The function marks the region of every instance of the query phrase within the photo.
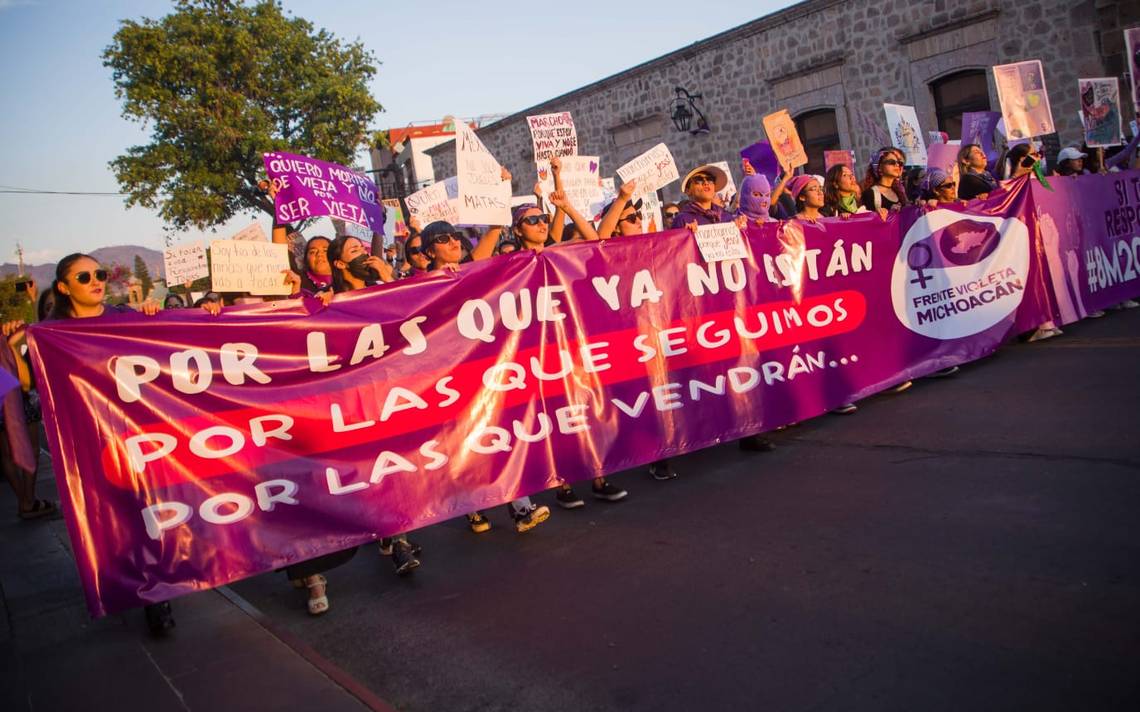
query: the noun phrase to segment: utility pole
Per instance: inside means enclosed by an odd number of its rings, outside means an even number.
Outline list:
[[[18,276],[22,277],[25,276],[25,267],[23,258],[24,254],[21,243],[17,242],[16,251],[18,258]]]

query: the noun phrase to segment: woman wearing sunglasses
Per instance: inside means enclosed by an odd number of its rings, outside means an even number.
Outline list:
[[[607,239],[615,237],[640,235],[644,233],[643,224],[643,217],[641,211],[643,204],[642,200],[633,201],[631,197],[636,189],[636,180],[632,180],[621,185],[615,198],[603,208],[602,213],[603,217],[598,226],[597,233],[601,239]],[[679,210],[674,206],[672,211],[667,209],[663,210],[663,217],[665,224],[669,225]]]
[[[56,276],[51,287],[56,296],[49,319],[97,318],[109,312],[125,313],[135,311],[126,305],[105,305],[107,273],[94,258],[82,253],[75,253],[65,257],[56,266]],[[147,605],[144,610],[149,629],[156,635],[169,631],[175,625],[169,601]],[[154,316],[159,310],[158,302],[147,300],[140,306],[140,311],[147,316]],[[221,311],[220,304],[212,302],[203,305],[203,310],[215,315]]]
[[[896,211],[908,203],[901,181],[905,168],[905,157],[901,149],[893,147],[885,147],[873,154],[862,185],[863,189],[860,202],[869,210],[877,212],[885,220],[890,211]]]

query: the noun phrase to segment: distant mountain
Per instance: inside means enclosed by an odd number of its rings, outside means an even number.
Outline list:
[[[105,247],[94,250],[90,254],[104,265],[121,264],[133,270],[135,255],[139,255],[146,264],[152,279],[162,279],[164,275],[162,252],[148,247],[130,245]],[[40,288],[46,287],[54,279],[55,263],[35,265],[26,265],[26,270],[36,281]],[[0,265],[0,276],[14,275],[18,273],[18,264],[4,263]]]

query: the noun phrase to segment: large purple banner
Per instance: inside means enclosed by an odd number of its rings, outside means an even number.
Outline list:
[[[228,309],[217,318],[192,310],[44,323],[29,332],[65,512],[90,609],[96,615],[217,585],[545,490],[561,482],[591,478],[812,417],[912,378],[987,355],[1013,335],[1046,320],[1055,309],[1049,259],[1033,213],[1040,191],[1024,182],[968,209],[907,210],[884,222],[875,214],[811,223],[774,223],[748,232],[749,259],[705,264],[687,231],[530,251],[339,296],[326,309],[316,300],[294,300]],[[1101,204],[1103,185],[1047,195],[1057,205]],[[1122,266],[1120,281],[1095,293],[1136,294]],[[1084,230],[1104,232],[1115,225],[1100,211]],[[1112,179],[1135,185],[1135,173]]]

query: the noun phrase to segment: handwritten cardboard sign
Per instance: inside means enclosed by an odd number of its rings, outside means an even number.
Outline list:
[[[471,128],[462,122],[456,122],[456,150],[458,197],[457,211],[459,223],[469,225],[509,225],[511,221],[510,200],[512,194],[510,181],[502,181],[502,168]]]
[[[1055,129],[1041,63],[1039,59],[1011,64],[994,66],[993,70],[1004,122],[1006,134],[1009,139],[1025,139],[1053,133]]]
[[[290,223],[318,216],[328,216],[356,223],[368,227],[372,232],[383,233],[383,218],[379,203],[380,193],[374,182],[362,174],[340,165],[304,156],[280,152],[264,154],[264,163],[268,176],[277,188],[274,207],[277,220],[282,223]]]
[[[212,290],[218,292],[248,292],[254,295],[289,295],[292,288],[285,283],[283,272],[289,269],[286,244],[262,241],[213,240],[210,246],[210,267]]]
[[[403,214],[403,210],[398,199],[383,199],[381,202],[384,209],[385,221],[385,235],[391,235],[395,237],[402,238],[408,236],[409,230]]]
[[[834,165],[845,165],[853,172],[855,172],[855,156],[853,151],[849,150],[826,150],[824,154],[825,172],[829,171]]]
[[[209,270],[205,249],[201,242],[194,242],[165,249],[163,253],[166,281],[168,285],[176,285],[194,281],[209,275]]]
[[[448,187],[446,181],[440,181],[409,195],[405,200],[411,217],[417,219],[420,223],[422,228],[435,221],[444,221],[454,224],[459,222],[457,201],[449,198],[448,193]]]
[[[636,197],[657,190],[680,178],[679,173],[673,157],[666,144],[660,143],[617,169],[617,174],[621,177],[623,184],[632,180],[637,180]]]
[[[889,131],[891,136],[892,145],[902,149],[905,155],[907,165],[914,166],[925,166],[927,162],[927,151],[914,107],[910,106],[885,103],[883,106]]]
[[[705,262],[713,262],[734,259],[747,259],[749,254],[740,230],[734,223],[717,223],[698,226],[695,235],[699,250]]]
[[[724,204],[728,205],[737,192],[737,187],[734,180],[731,169],[727,161],[721,161],[708,164],[722,169],[727,177],[727,182],[725,188],[717,192],[717,195]]]
[[[571,156],[578,154],[578,145],[575,126],[569,111],[560,113],[531,116],[526,117],[531,132],[536,163],[546,161],[553,157]]]
[[[229,239],[239,241],[269,241],[262,227],[258,222],[254,222],[231,236]]]
[[[1080,111],[1085,137],[1085,144],[1091,147],[1104,147],[1124,144],[1119,85],[1115,77],[1108,78],[1082,78],[1078,80],[1080,97]]]
[[[591,205],[597,201],[602,192],[599,177],[600,164],[597,156],[566,156],[561,158],[561,180],[564,192],[574,209],[587,218],[591,217]],[[537,174],[542,187],[544,200],[548,212],[553,212],[553,208],[547,200],[554,189],[553,175],[549,161],[544,160],[537,163]]]
[[[794,122],[787,110],[781,110],[763,117],[762,121],[769,141],[781,165],[790,168],[794,168],[808,163],[808,159]]]

